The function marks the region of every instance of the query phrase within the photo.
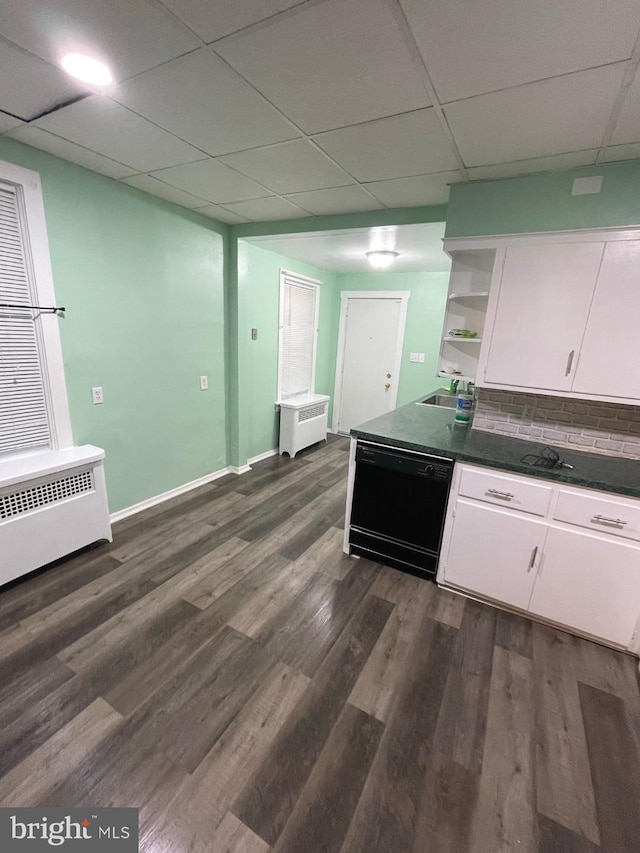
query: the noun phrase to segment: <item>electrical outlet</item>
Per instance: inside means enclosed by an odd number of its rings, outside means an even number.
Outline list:
[[[208,376],[204,375],[200,376],[200,390],[208,390]]]
[[[410,353],[410,362],[414,363],[418,363],[419,361],[419,353],[412,353],[414,352]]]
[[[103,387],[94,387],[91,389],[92,401],[93,404],[100,404],[104,403]]]
[[[536,408],[532,405],[528,406],[523,406],[522,420],[529,420],[533,418],[535,409]]]
[[[251,339],[254,340],[254,341],[258,339],[258,329],[256,328],[252,328],[251,333]]]

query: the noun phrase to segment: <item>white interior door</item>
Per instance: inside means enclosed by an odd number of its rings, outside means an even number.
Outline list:
[[[397,294],[392,297],[380,296],[347,296],[341,319],[342,360],[339,355],[336,395],[338,406],[337,430],[347,434],[352,427],[385,413],[395,408],[406,313],[406,295]]]

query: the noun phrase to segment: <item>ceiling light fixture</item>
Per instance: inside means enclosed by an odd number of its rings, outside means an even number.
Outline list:
[[[107,86],[111,84],[113,80],[112,74],[106,65],[98,60],[81,54],[71,53],[64,56],[61,61],[62,68],[69,74],[85,83],[96,86]]]
[[[380,250],[376,251],[370,251],[365,253],[372,267],[379,269],[383,269],[388,268],[399,255],[398,252],[387,250]]]

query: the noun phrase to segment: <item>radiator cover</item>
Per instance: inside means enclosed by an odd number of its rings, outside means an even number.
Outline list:
[[[280,429],[279,454],[287,453],[293,458],[299,451],[313,444],[326,439],[327,432],[329,395],[306,394],[280,402]]]
[[[99,540],[112,541],[103,465],[104,451],[88,446],[58,451],[48,451],[0,462],[0,586],[10,581]]]

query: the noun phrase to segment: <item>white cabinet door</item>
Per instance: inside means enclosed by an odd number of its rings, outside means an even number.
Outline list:
[[[573,390],[582,393],[640,399],[640,360],[638,356],[640,328],[640,240],[607,243],[576,371]]]
[[[492,507],[457,499],[453,527],[444,570],[444,582],[523,609],[527,609],[546,532],[546,523]]]
[[[580,631],[626,647],[630,644],[640,609],[640,550],[637,546],[620,542],[604,535],[600,536],[552,527],[549,531],[529,608],[531,612]]]
[[[563,243],[559,244],[516,246],[507,248],[484,379],[486,383],[518,387],[570,391],[573,381],[576,358],[580,349],[605,243]]]

